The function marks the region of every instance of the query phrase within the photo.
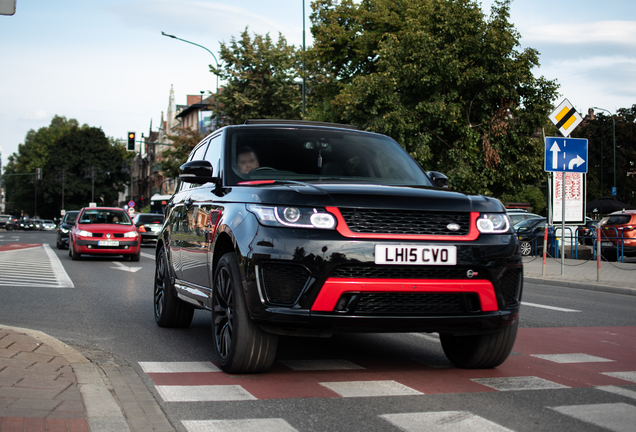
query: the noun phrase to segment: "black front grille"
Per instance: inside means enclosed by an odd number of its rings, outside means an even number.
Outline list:
[[[348,266],[339,266],[332,272],[331,277],[338,278],[361,278],[366,279],[370,278],[385,279],[482,279],[486,278],[486,272],[475,271],[477,269],[460,266],[373,266],[352,265]],[[469,270],[473,270],[472,274],[473,278],[468,278]]]
[[[102,238],[104,235],[104,233],[92,233],[92,237]],[[114,233],[116,234],[112,234],[114,238],[123,238],[124,236],[124,234],[122,233]]]
[[[522,276],[522,270],[518,268],[506,270],[500,280],[500,285],[505,304],[509,308],[515,307],[519,304]]]
[[[269,303],[281,305],[292,305],[296,303],[310,279],[309,274],[305,268],[297,265],[289,264],[282,264],[266,263],[261,266],[260,271],[262,287]]]
[[[474,298],[467,302],[465,297],[478,297],[474,294],[452,293],[362,293],[354,307],[352,313],[356,315],[368,315],[419,316],[442,315],[453,315],[464,314],[470,311],[472,304],[479,304],[479,300]]]
[[[427,235],[462,236],[468,235],[470,228],[470,213],[397,210],[357,209],[339,208],[341,213],[349,229],[356,233],[366,234]],[[459,225],[459,230],[451,231],[447,226],[452,223]]]

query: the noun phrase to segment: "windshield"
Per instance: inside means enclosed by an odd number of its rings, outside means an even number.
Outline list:
[[[395,185],[416,185],[433,186],[428,178],[416,162],[393,140],[385,136],[351,131],[338,131],[315,128],[271,128],[243,128],[229,131],[228,140],[230,146],[227,160],[230,184],[267,180],[287,180],[309,182],[336,182],[371,183]]]
[[[513,228],[516,230],[523,229],[523,228],[527,229],[531,229],[532,228],[540,222],[542,220],[534,219],[526,219],[515,224]]]
[[[131,221],[126,212],[122,210],[89,209],[82,212],[79,222],[81,224],[113,224],[130,225]]]

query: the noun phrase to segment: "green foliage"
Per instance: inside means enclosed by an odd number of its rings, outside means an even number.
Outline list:
[[[605,196],[611,196],[614,179],[614,124],[611,117],[603,112],[598,112],[594,119],[586,118],[572,135],[576,138],[588,138],[588,157],[587,196],[589,201]],[[636,160],[636,104],[629,108],[621,108],[613,115],[616,131],[616,172],[617,200],[626,203],[636,206],[636,198],[633,193],[636,189]]]
[[[165,177],[170,178],[177,178],[179,175],[179,167],[186,162],[187,158],[192,150],[203,138],[199,132],[186,128],[178,128],[176,135],[167,135],[173,145],[168,149],[163,151],[161,162],[162,172]]]
[[[389,135],[398,141],[425,169],[445,172],[450,178],[452,187],[465,191],[498,196],[518,189],[520,185],[537,183],[543,177],[543,143],[533,134],[544,122],[556,95],[557,83],[533,76],[532,69],[539,64],[537,50],[529,49],[519,52],[519,34],[509,22],[509,1],[496,2],[488,19],[475,1],[467,0],[362,0],[358,5],[350,0],[319,0],[314,3],[313,24],[314,46],[308,53],[311,93],[309,117],[318,120],[355,124],[364,129]]]
[[[504,205],[511,202],[522,203],[529,203],[533,213],[542,215],[546,215],[547,201],[546,191],[547,190],[532,186],[524,188],[513,194],[505,194],[500,197],[500,199]]]
[[[18,174],[34,172],[36,167],[43,167],[43,180],[35,183],[35,176],[11,176],[6,179],[8,201],[13,213],[22,213],[34,216],[37,185],[37,214],[47,218],[59,217],[62,206],[62,187],[64,184],[64,208],[68,210],[80,208],[87,205],[91,199],[92,191],[91,177],[85,178],[91,166],[95,167],[94,190],[95,201],[101,205],[111,205],[117,202],[119,191],[123,191],[130,175],[121,170],[126,166],[124,160],[129,156],[123,146],[112,143],[101,129],[84,125],[80,127],[76,119],[67,120],[63,117],[55,116],[49,126],[41,128],[36,132],[32,130],[28,132],[24,143],[19,146],[18,152],[10,156],[5,174]]]
[[[255,34],[253,41],[246,28],[238,41],[233,37],[229,45],[221,44],[220,57],[225,65],[218,69],[211,67],[212,72],[219,75],[219,79],[228,81],[222,91],[216,96],[219,103],[221,124],[237,124],[249,119],[275,118],[280,119],[301,119],[301,98],[300,87],[293,81],[299,76],[300,60],[293,45],[289,46],[283,36],[279,34],[278,42],[274,43],[269,35],[261,36]]]

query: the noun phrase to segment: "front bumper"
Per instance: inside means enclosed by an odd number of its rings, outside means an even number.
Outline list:
[[[75,242],[75,252],[82,254],[116,254],[120,255],[135,254],[139,253],[140,247],[139,239],[124,241],[118,240],[118,246],[100,246],[98,240],[89,240],[77,239]]]
[[[251,249],[244,258],[246,298],[251,317],[268,331],[285,334],[317,333],[335,331],[430,331],[460,334],[487,332],[512,323],[517,319],[523,284],[522,264],[515,235],[482,235],[478,239],[464,242],[368,240],[351,240],[331,231],[280,229],[261,226],[250,244]],[[453,245],[457,247],[457,264],[453,266],[376,265],[374,261],[374,246],[380,243],[411,245]]]

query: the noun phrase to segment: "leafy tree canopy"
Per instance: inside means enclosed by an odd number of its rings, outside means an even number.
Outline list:
[[[211,66],[211,71],[227,82],[222,91],[216,96],[219,103],[220,115],[223,124],[237,124],[249,119],[269,118],[286,119],[300,119],[301,111],[301,97],[298,85],[293,82],[299,75],[299,59],[293,46],[288,45],[285,38],[280,34],[276,43],[268,36],[254,35],[254,39],[251,38],[246,27],[239,40],[232,38],[229,44],[221,43],[220,57],[225,64],[219,70]]]
[[[543,146],[541,140],[533,136],[550,111],[558,87],[555,82],[533,76],[532,69],[539,64],[537,51],[533,49],[518,50],[520,35],[509,21],[509,0],[494,3],[489,17],[485,16],[477,2],[469,0],[365,0],[355,3],[351,0],[316,0],[312,14],[314,45],[307,54],[311,84],[309,116],[316,120],[355,124],[364,129],[386,134],[400,142],[413,157],[428,170],[439,170],[449,175],[453,187],[465,191],[499,196],[543,178]]]
[[[34,173],[36,168],[43,168],[43,179],[35,184],[35,176],[8,176],[5,180],[7,191],[7,200],[13,213],[21,213],[34,216],[37,198],[37,214],[46,218],[59,217],[61,209],[77,209],[89,204],[93,191],[93,181],[90,174],[94,172],[94,199],[100,205],[111,205],[117,202],[119,191],[123,191],[129,179],[125,159],[129,157],[124,146],[115,143],[107,138],[101,129],[84,125],[80,127],[77,120],[54,116],[50,126],[41,128],[36,132],[32,130],[28,132],[24,143],[19,146],[18,152],[9,157],[6,174]],[[64,207],[62,207],[62,193],[64,193]]]

